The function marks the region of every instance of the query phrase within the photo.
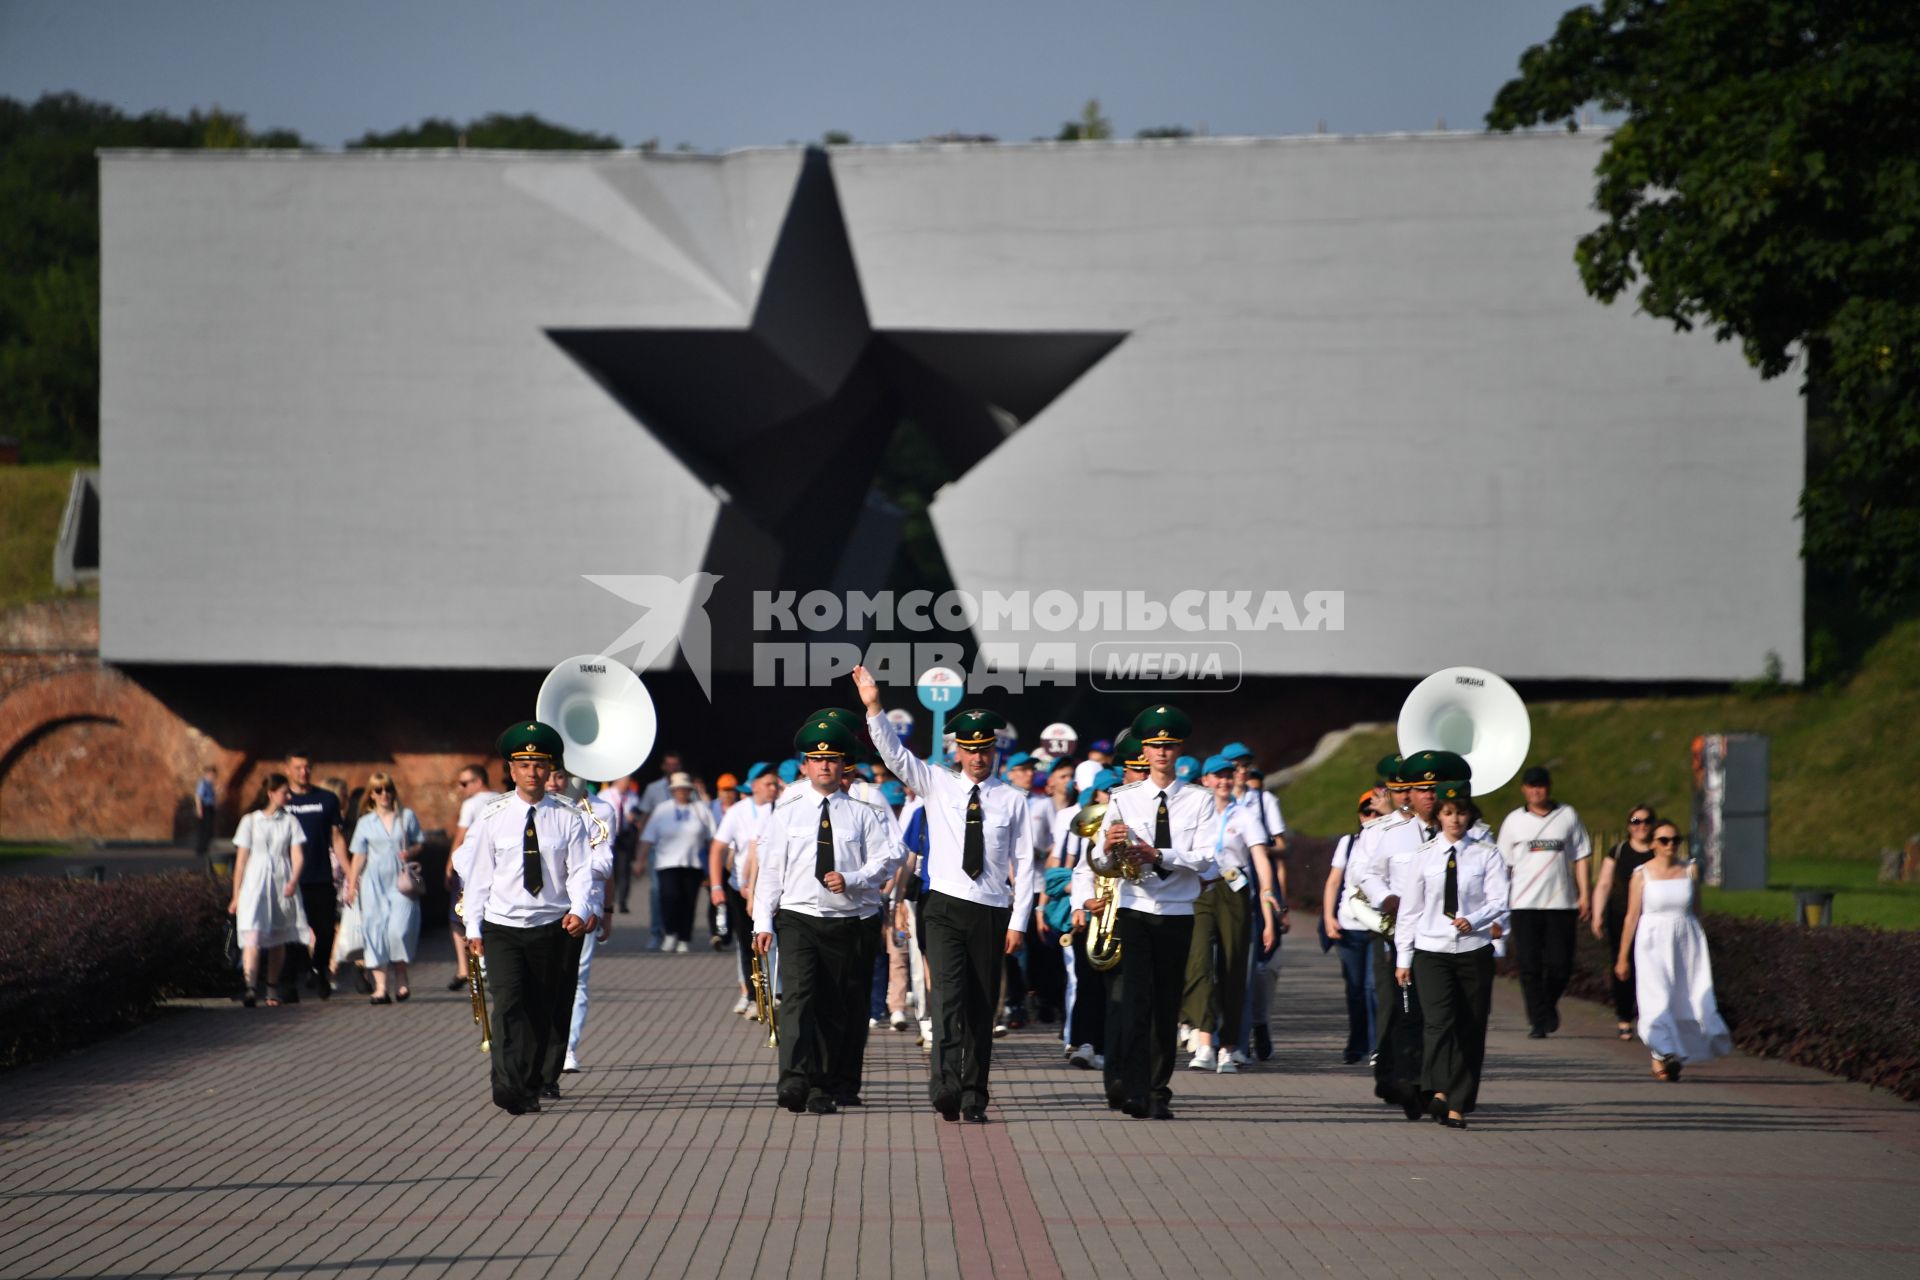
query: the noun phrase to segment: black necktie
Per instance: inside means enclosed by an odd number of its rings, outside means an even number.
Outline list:
[[[975,785],[971,790],[965,822],[962,870],[968,877],[978,879],[984,868],[984,833],[979,786]]]
[[[820,807],[820,818],[816,844],[815,878],[824,884],[825,877],[835,869],[835,853],[828,799],[822,799]]]
[[[1437,827],[1430,827],[1422,823],[1423,842],[1430,840],[1434,837],[1437,832]]]
[[[523,837],[523,884],[529,894],[539,895],[543,887],[543,869],[535,821],[535,808],[529,807]]]
[[[1450,920],[1458,915],[1458,883],[1456,849],[1450,846],[1446,865],[1443,895],[1443,912]]]
[[[1155,822],[1154,844],[1157,849],[1170,850],[1172,844],[1169,815],[1165,790],[1158,793],[1158,804]]]

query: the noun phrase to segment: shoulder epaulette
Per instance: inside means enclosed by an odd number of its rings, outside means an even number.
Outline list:
[[[1115,788],[1110,792],[1110,796],[1116,796],[1123,792],[1144,786],[1147,780],[1139,780],[1131,783],[1127,783]]]
[[[479,816],[484,818],[503,810],[508,806],[509,802],[513,801],[518,798],[514,792],[508,792],[497,797],[483,808]]]
[[[774,806],[775,810],[797,801],[807,798],[808,793],[804,791],[794,791],[783,796],[776,801]]]

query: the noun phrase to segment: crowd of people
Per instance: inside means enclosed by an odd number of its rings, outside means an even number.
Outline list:
[[[855,671],[860,711],[823,707],[800,724],[790,754],[720,775],[710,790],[669,750],[651,784],[570,778],[559,733],[537,721],[518,722],[498,740],[508,789],[496,792],[484,763],[460,770],[461,809],[447,869],[458,990],[483,965],[495,1103],[518,1115],[560,1098],[561,1077],[579,1069],[594,952],[638,889],[648,897],[649,950],[686,953],[698,937],[737,956],[735,1014],[777,1021],[777,1105],[818,1116],[859,1104],[868,1034],[913,1031],[929,1056],[928,1102],[947,1121],[987,1122],[994,1041],[1034,1019],[1058,1028],[1063,1061],[1099,1075],[1107,1105],[1132,1117],[1170,1119],[1179,1054],[1189,1070],[1232,1075],[1272,1056],[1275,955],[1289,927],[1285,820],[1250,749],[1234,742],[1202,758],[1185,750],[1195,726],[1178,707],[1150,707],[1112,740],[1047,739],[1022,752],[995,711],[970,707],[949,720],[944,759],[929,762],[906,749],[867,672]],[[1591,837],[1539,766],[1522,775],[1523,804],[1492,831],[1472,797],[1472,767],[1456,753],[1384,757],[1332,859],[1319,926],[1340,954],[1349,1022],[1342,1060],[1371,1064],[1376,1096],[1407,1115],[1464,1129],[1478,1101],[1496,956],[1512,947],[1532,1038],[1555,1034],[1579,926],[1589,926],[1616,959],[1614,996],[1621,1038],[1641,1037],[1661,1080],[1731,1048],[1714,1000],[1694,881],[1678,828],[1640,805],[1590,885]],[[236,832],[233,905],[249,1003],[296,1000],[303,975],[324,999],[350,965],[373,1004],[405,1001],[420,929],[422,829],[385,772],[370,777],[350,837],[337,795],[311,783],[311,757],[298,751],[269,778]]]

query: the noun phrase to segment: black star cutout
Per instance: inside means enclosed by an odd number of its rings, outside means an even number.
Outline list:
[[[715,623],[714,636],[750,636],[744,617],[750,590],[877,590],[884,586],[899,540],[899,512],[873,491],[874,476],[894,432],[907,419],[921,426],[953,479],[963,474],[1068,388],[1128,336],[1118,331],[875,330],[868,316],[828,156],[817,147],[806,153],[749,328],[548,329],[547,335],[724,500],[702,569],[726,576],[731,609],[716,594],[714,613],[741,613],[739,629]]]

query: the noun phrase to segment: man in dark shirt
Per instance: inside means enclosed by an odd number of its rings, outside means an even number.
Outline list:
[[[312,765],[309,751],[299,750],[288,753],[286,772],[291,786],[285,808],[302,827],[305,849],[299,886],[303,907],[314,936],[312,953],[298,943],[289,945],[287,963],[283,966],[281,1000],[287,1003],[297,1002],[301,977],[310,970],[318,996],[325,1001],[332,994],[327,970],[339,917],[333,865],[349,865],[340,799],[331,791],[311,785]]]

